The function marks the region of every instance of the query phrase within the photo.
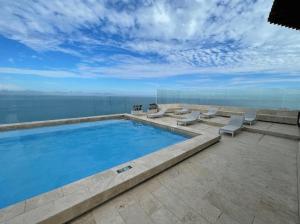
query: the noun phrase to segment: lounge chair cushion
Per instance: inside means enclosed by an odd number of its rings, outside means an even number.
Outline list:
[[[243,125],[244,121],[244,117],[242,116],[232,115],[227,125],[219,129],[219,132],[222,132],[234,134],[234,132],[235,132],[241,129]]]
[[[232,132],[237,130],[241,128],[242,127],[238,127],[233,125],[227,125],[223,127],[219,130],[226,131],[231,131]]]
[[[177,119],[177,124],[187,124],[197,121],[199,117],[200,113],[199,111],[192,111],[191,114],[187,115],[185,118],[178,120]]]
[[[166,114],[166,109],[164,109],[160,110],[160,111],[156,113],[150,114],[147,115],[148,118],[156,118],[164,116],[165,112]]]
[[[202,114],[205,116],[209,116],[207,117],[212,116],[213,116],[217,114],[218,109],[216,108],[210,108],[209,107],[208,112]]]

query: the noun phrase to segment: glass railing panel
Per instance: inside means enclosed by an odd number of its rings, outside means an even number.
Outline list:
[[[16,123],[21,122],[37,121],[81,117],[122,113],[130,113],[131,109],[134,104],[142,104],[145,111],[147,110],[149,104],[155,102],[155,97],[141,96],[142,97],[130,96],[84,96],[50,95],[18,95],[0,94],[0,124]]]
[[[264,109],[275,109],[300,110],[300,89],[256,89],[210,89],[188,90],[173,90],[161,89],[157,90],[157,99],[158,103],[179,103],[196,104],[211,105],[232,106],[249,108]]]

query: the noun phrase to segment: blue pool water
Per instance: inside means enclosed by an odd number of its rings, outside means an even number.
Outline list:
[[[107,121],[90,122],[77,124],[38,128],[16,131],[4,132],[0,133],[0,209],[7,206],[61,186],[96,173],[137,158],[155,151],[167,146],[187,139],[189,137],[184,136],[148,125],[128,120],[109,120]]]

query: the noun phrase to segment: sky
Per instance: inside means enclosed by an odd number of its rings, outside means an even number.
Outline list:
[[[267,20],[273,0],[122,0],[53,0],[49,1],[39,0],[0,0],[0,90],[23,90],[96,93],[96,92],[149,95],[155,94],[156,89],[251,88],[300,88],[300,32],[276,25],[269,24]]]

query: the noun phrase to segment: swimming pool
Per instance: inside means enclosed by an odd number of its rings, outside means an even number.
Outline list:
[[[0,208],[4,207],[54,189],[83,178],[105,170],[126,162],[140,157],[165,147],[188,139],[189,137],[177,134],[163,129],[130,120],[121,120],[110,120],[57,126],[10,131],[0,133]]]

